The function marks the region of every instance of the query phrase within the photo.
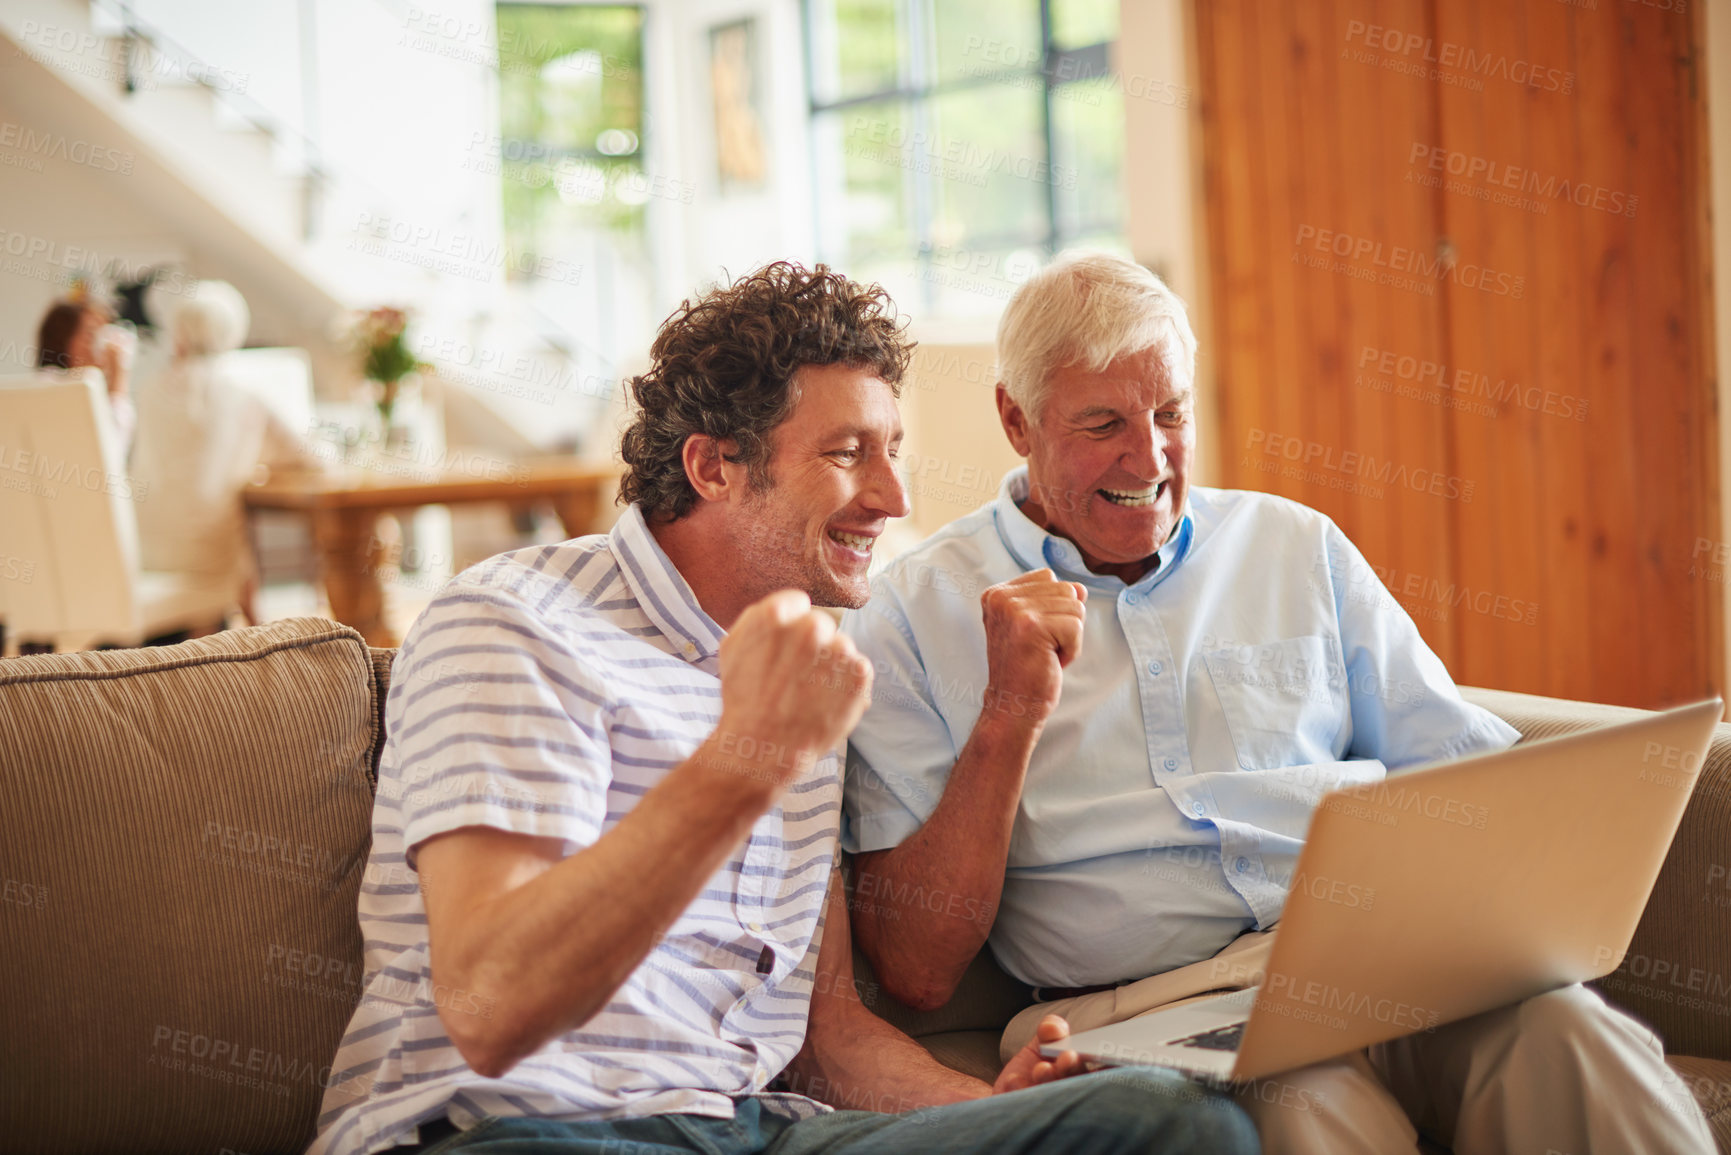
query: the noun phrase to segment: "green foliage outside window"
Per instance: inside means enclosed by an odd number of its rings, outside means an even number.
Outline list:
[[[574,230],[605,229],[626,237],[642,238],[643,206],[654,188],[641,163],[646,126],[643,106],[642,9],[632,6],[501,4],[497,6],[502,137],[498,153],[507,244],[513,253],[545,253]]]

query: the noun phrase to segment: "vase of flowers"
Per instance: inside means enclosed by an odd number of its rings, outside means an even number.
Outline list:
[[[370,385],[384,438],[388,444],[396,431],[393,414],[406,380],[423,367],[410,351],[406,339],[408,313],[402,309],[382,305],[360,314],[352,327],[352,343],[361,356],[363,375]]]

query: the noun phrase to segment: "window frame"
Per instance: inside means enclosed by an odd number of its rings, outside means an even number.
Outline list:
[[[920,31],[902,55],[901,74],[893,85],[830,100],[819,99],[816,77],[817,4],[823,0],[801,0],[808,125],[812,143],[811,152],[814,219],[821,222],[836,209],[825,204],[821,166],[831,161],[819,155],[819,118],[877,102],[896,101],[906,104],[910,126],[916,131],[928,128],[930,103],[939,96],[1007,83],[1028,85],[1029,77],[1038,77],[1041,157],[1050,172],[1056,155],[1055,104],[1066,85],[1116,76],[1111,59],[1116,39],[1068,48],[1059,47],[1054,37],[1053,0],[1038,0],[1040,61],[1024,66],[1008,66],[947,80],[927,76],[931,62],[922,42],[936,4],[943,0],[894,0],[899,26]],[[970,247],[987,250],[1036,245],[1048,261],[1073,240],[1105,231],[1123,232],[1123,220],[1081,220],[1075,229],[1064,228],[1056,181],[1043,181],[1042,201],[1044,228],[1038,235],[1026,233],[985,234],[969,237]],[[935,307],[934,258],[938,250],[932,239],[932,197],[924,191],[911,198],[910,213],[917,246],[912,258],[917,262],[928,311]],[[833,262],[839,254],[819,252],[819,259]],[[935,174],[924,174],[919,184],[938,179]],[[817,234],[820,251],[825,233],[820,224]]]

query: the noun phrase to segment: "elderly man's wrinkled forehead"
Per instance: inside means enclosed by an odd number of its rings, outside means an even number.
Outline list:
[[[1111,349],[1086,352],[1078,351],[1062,358],[1047,377],[1037,397],[1036,410],[1043,409],[1054,398],[1052,386],[1060,375],[1073,381],[1076,372],[1109,377],[1127,384],[1134,381],[1157,386],[1163,398],[1176,394],[1191,395],[1193,391],[1193,374],[1181,345],[1173,335],[1161,335],[1152,342],[1121,350]]]

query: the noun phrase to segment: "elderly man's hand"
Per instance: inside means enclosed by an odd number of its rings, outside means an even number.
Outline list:
[[[1000,1073],[993,1087],[993,1094],[999,1094],[1039,1085],[1086,1072],[1088,1068],[1076,1052],[1066,1051],[1053,1061],[1040,1055],[1040,1048],[1068,1037],[1069,1027],[1065,1019],[1056,1015],[1046,1015],[1039,1024],[1033,1039],[1013,1057]]]
[[[981,596],[987,644],[989,686],[986,690],[982,723],[991,717],[1001,721],[1017,720],[1040,726],[1058,704],[1062,684],[1062,670],[1079,655],[1082,643],[1086,589],[1079,584],[1056,579],[1051,571],[1043,568],[988,588]]]

